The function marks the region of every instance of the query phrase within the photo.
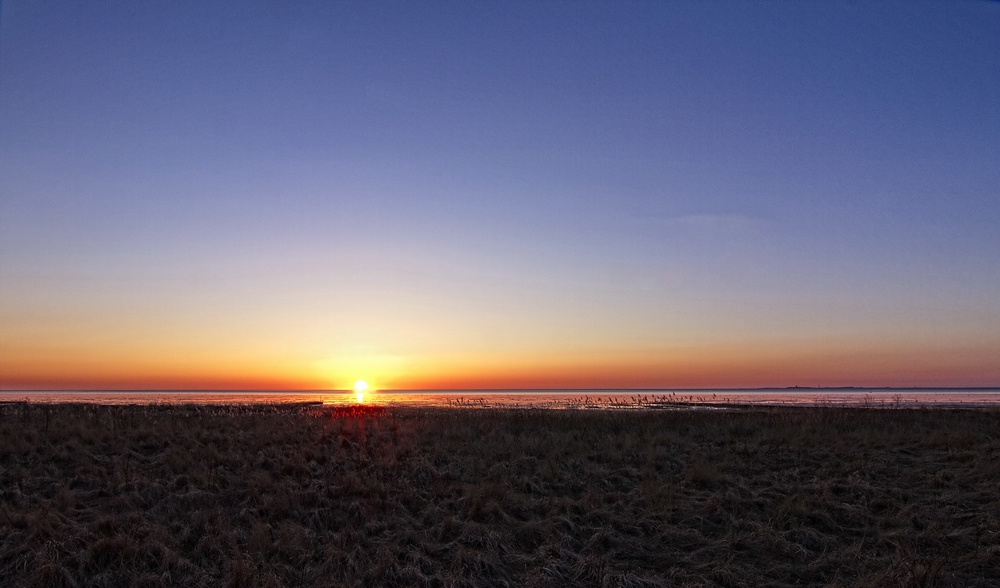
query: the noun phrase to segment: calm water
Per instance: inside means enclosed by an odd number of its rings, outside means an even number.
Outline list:
[[[909,406],[976,407],[1000,406],[1000,389],[830,389],[685,390],[589,390],[390,392],[369,392],[362,397],[360,403],[388,406],[460,407],[464,408],[525,407],[568,409],[634,408],[671,408],[680,405],[711,407],[749,405],[774,406],[816,406],[829,405],[898,407]],[[0,402],[25,401],[36,403],[156,404],[188,404],[281,403],[319,402],[337,405],[357,404],[359,400],[353,392],[339,391],[293,392],[127,391],[77,391],[0,392]]]

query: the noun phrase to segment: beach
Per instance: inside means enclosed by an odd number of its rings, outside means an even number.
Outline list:
[[[0,580],[3,586],[790,586],[1000,586],[1000,413],[993,409],[830,407],[747,407],[724,410],[627,410],[462,409],[300,404],[129,406],[10,403],[0,405]]]

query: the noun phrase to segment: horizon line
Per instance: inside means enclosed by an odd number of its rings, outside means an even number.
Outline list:
[[[468,392],[491,393],[548,392],[553,393],[566,392],[693,392],[744,391],[786,390],[895,390],[918,391],[953,390],[1000,390],[1000,384],[989,386],[770,386],[748,387],[696,387],[674,388],[614,388],[610,387],[588,388],[480,388],[372,389],[368,393],[449,393]],[[259,393],[312,394],[335,393],[355,393],[350,389],[319,389],[213,388],[48,388],[22,389],[0,389],[0,394],[23,393],[218,393]]]

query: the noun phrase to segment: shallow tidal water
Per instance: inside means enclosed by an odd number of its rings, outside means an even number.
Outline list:
[[[61,403],[83,403],[112,405],[189,404],[261,404],[316,403],[336,405],[357,405],[469,408],[634,409],[666,409],[683,407],[720,408],[743,406],[847,406],[896,408],[925,406],[946,408],[1000,406],[1000,388],[904,389],[862,388],[785,388],[779,389],[651,390],[529,390],[507,391],[496,390],[408,391],[369,391],[359,398],[354,392],[340,390],[320,391],[0,391],[0,402]]]

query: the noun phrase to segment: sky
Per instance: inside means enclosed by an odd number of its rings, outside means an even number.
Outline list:
[[[1000,2],[527,2],[5,1],[0,4],[0,389],[347,389],[359,378],[380,389],[643,388],[806,386],[1000,386]]]

